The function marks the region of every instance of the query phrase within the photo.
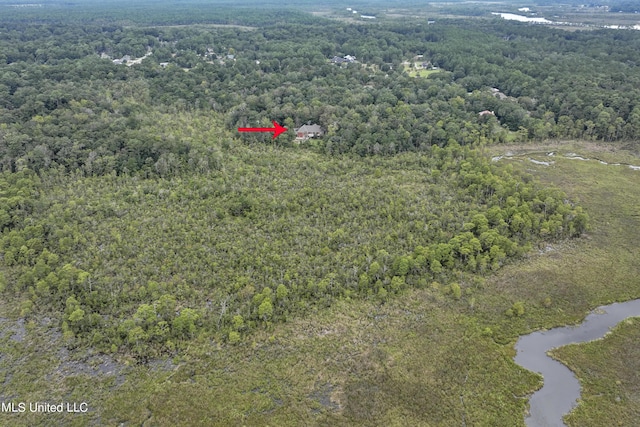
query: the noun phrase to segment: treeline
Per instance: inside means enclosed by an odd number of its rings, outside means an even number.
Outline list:
[[[619,12],[636,13],[640,12],[640,6],[636,2],[625,0],[614,1],[611,2],[610,11],[613,12]]]
[[[328,133],[316,146],[325,153],[392,154],[404,151],[424,151],[433,145],[505,142],[554,138],[579,138],[604,141],[637,140],[640,136],[640,73],[635,65],[640,61],[640,35],[631,31],[603,31],[569,32],[497,21],[492,23],[446,22],[429,25],[346,25],[334,22],[284,23],[269,25],[249,31],[237,28],[127,28],[116,25],[20,24],[4,23],[0,36],[0,149],[3,170],[15,170],[25,166],[37,171],[61,164],[68,171],[80,168],[92,173],[150,170],[165,153],[187,164],[189,148],[179,142],[151,141],[146,137],[150,111],[208,111],[222,114],[227,128],[268,125],[274,119],[291,128],[307,123],[319,123]],[[427,78],[411,78],[404,71],[403,61],[415,62],[428,61],[441,70]],[[135,66],[117,65],[97,55],[141,57],[148,52],[153,53]],[[332,56],[355,55],[359,62],[340,66],[328,62]],[[292,134],[281,136],[279,143],[292,143]],[[248,135],[246,141],[264,141],[260,136]],[[485,109],[495,115],[478,116]]]
[[[245,1],[211,2],[204,0],[191,0],[178,2],[138,0],[135,4],[120,0],[110,0],[97,3],[90,0],[75,2],[53,1],[43,4],[30,4],[21,7],[17,4],[0,4],[3,20],[20,24],[45,23],[69,23],[75,26],[91,24],[146,25],[173,25],[212,24],[257,26],[268,25],[285,21],[290,22],[311,23],[319,19],[299,10],[307,1],[303,0],[286,8],[279,2],[262,1],[258,2]]]

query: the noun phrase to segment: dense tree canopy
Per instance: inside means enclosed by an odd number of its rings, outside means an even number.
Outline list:
[[[129,28],[116,26],[41,24],[4,23],[0,36],[0,127],[2,169],[15,170],[23,164],[35,170],[62,165],[69,171],[83,166],[91,173],[134,171],[156,163],[163,154],[173,153],[181,162],[188,158],[189,147],[174,140],[150,143],[141,128],[149,123],[149,110],[222,112],[228,129],[277,121],[293,126],[316,122],[329,131],[317,147],[326,153],[391,154],[403,151],[423,151],[432,145],[445,146],[450,139],[462,144],[553,138],[579,138],[608,141],[637,139],[640,131],[640,74],[638,70],[640,37],[636,32],[611,31],[566,32],[500,22],[480,23],[462,28],[454,22],[434,25],[348,25],[324,21],[320,23],[280,23],[248,30],[240,28],[172,27]],[[427,78],[410,77],[403,69],[404,60],[413,64],[418,54],[441,70]],[[110,58],[145,58],[129,68],[99,57],[102,53]],[[328,62],[332,56],[354,55],[358,62],[340,65]],[[478,116],[485,109],[495,115]],[[256,143],[261,137],[246,137]]]

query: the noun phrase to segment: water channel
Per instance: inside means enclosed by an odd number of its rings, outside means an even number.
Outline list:
[[[569,344],[586,342],[601,338],[613,327],[625,319],[631,317],[640,316],[640,298],[622,303],[616,303],[599,307],[590,313],[580,325],[555,328],[547,331],[539,331],[520,337],[515,346],[517,352],[514,361],[526,369],[542,374],[545,383],[542,388],[533,394],[530,400],[530,414],[525,419],[526,425],[530,427],[565,427],[562,417],[574,408],[580,395],[580,384],[572,372],[563,364],[546,355],[549,350]]]

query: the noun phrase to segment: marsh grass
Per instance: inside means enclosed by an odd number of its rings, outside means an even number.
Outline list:
[[[581,385],[581,400],[578,406],[564,419],[568,426],[582,426],[586,425],[601,426],[609,425],[618,426],[635,426],[640,418],[640,348],[640,318],[632,318],[622,322],[602,339],[583,344],[566,346],[552,351],[552,356],[569,366],[580,379]]]

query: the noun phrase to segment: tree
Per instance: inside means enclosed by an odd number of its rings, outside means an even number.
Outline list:
[[[405,285],[405,280],[404,276],[394,276],[391,280],[391,289],[394,293],[398,293]]]
[[[234,330],[239,331],[245,328],[245,325],[243,316],[239,315],[235,315],[233,318],[233,326]]]
[[[289,292],[287,288],[284,284],[279,284],[276,290],[276,296],[277,300],[281,301],[288,297]]]
[[[406,256],[402,256],[395,259],[393,266],[393,270],[397,276],[406,276],[408,273],[411,266],[410,258]]]
[[[261,319],[266,322],[268,320],[272,317],[273,313],[273,307],[270,297],[265,297],[267,298],[264,298],[260,305],[258,309],[258,313]]]
[[[188,338],[192,336],[196,329],[196,322],[199,318],[198,313],[194,310],[190,308],[186,308],[181,310],[180,314],[173,320],[172,324],[172,328],[174,335],[180,337],[184,338]]]
[[[152,305],[146,304],[141,304],[134,315],[134,320],[137,324],[141,326],[146,330],[156,323],[157,319],[157,315],[155,310]]]
[[[575,216],[572,223],[572,231],[571,235],[576,236],[580,235],[586,231],[589,219],[588,215],[584,212],[580,206],[575,209]]]
[[[175,317],[176,303],[177,305],[176,299],[173,295],[165,294],[161,296],[156,305],[156,310],[158,315],[165,321],[169,322]]]
[[[374,261],[370,264],[369,269],[369,275],[375,280],[379,279],[379,272],[381,271],[381,267],[379,263],[376,261]]]
[[[435,259],[434,258],[431,262],[430,266],[430,270],[435,274],[441,273],[443,268],[439,260]]]
[[[230,331],[228,335],[228,339],[229,343],[234,344],[240,342],[241,338],[240,334],[238,332],[234,331]]]
[[[148,357],[147,351],[148,347],[147,343],[149,338],[148,334],[144,331],[142,327],[136,326],[128,331],[127,338],[127,342],[131,347],[136,355],[139,356]]]
[[[461,288],[459,284],[455,282],[453,284],[452,282],[450,286],[452,293],[453,297],[457,300],[459,300],[461,298],[462,294]]]
[[[68,321],[73,325],[79,324],[84,318],[85,312],[80,308],[76,308],[68,317]]]

